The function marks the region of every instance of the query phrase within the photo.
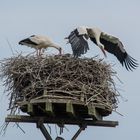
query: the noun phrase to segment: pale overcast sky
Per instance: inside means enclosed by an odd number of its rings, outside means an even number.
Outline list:
[[[56,42],[61,45],[66,53],[71,51],[70,45],[66,45],[66,41],[64,39],[74,28],[81,25],[91,26],[96,26],[100,28],[104,31],[115,36],[119,37],[125,46],[128,53],[136,59],[140,61],[140,54],[139,56],[140,48],[139,42],[140,40],[140,1],[138,0],[68,0],[35,0],[14,0],[10,1],[6,0],[0,0],[0,49],[1,47],[0,55],[0,59],[6,58],[12,56],[12,53],[6,41],[7,38],[12,46],[13,50],[18,52],[22,51],[26,53],[35,51],[25,46],[19,46],[18,43],[20,40],[33,34],[39,34],[46,35],[50,37]],[[115,113],[104,119],[113,120],[119,121],[119,125],[115,128],[89,127],[78,137],[78,140],[104,140],[122,140],[126,139],[128,140],[132,140],[140,139],[140,121],[139,123],[140,113],[139,109],[140,103],[140,96],[139,89],[140,85],[139,81],[140,77],[140,68],[138,68],[133,72],[127,72],[125,68],[120,65],[114,56],[108,54],[108,58],[104,61],[115,64],[114,68],[117,72],[119,77],[123,83],[123,85],[116,80],[117,89],[121,89],[120,94],[129,101],[125,102],[120,98],[120,103],[117,111],[124,115],[123,117]],[[41,132],[37,129],[35,124],[21,124],[21,127],[27,132],[23,134],[20,129],[18,129],[11,124],[10,124],[7,130],[6,135],[0,136],[0,140],[27,140],[31,139],[35,140],[44,139]],[[4,95],[3,92],[4,88],[1,81],[0,102],[0,126],[3,124],[5,116],[9,113],[5,110],[8,108],[8,99],[5,93]],[[100,57],[103,57],[99,49],[95,45],[91,43],[90,46],[90,51],[84,56],[90,57],[95,55],[100,54]],[[63,136],[66,140],[70,140],[70,139],[77,129],[79,127],[69,127],[68,125],[69,132],[65,130]],[[55,128],[56,127],[52,126],[53,138],[56,138]]]

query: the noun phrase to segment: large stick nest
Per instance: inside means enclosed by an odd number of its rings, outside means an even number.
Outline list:
[[[40,58],[30,55],[27,56],[19,55],[18,56],[14,56],[10,58],[5,59],[1,61],[1,78],[5,78],[4,84],[10,96],[10,104],[9,108],[13,108],[17,106],[16,102],[25,100],[28,101],[36,97],[43,95],[44,91],[49,95],[60,97],[70,97],[74,100],[80,101],[81,97],[83,98],[82,102],[86,105],[92,103],[96,105],[102,105],[110,110],[114,110],[117,106],[117,93],[114,82],[112,76],[116,74],[111,68],[110,64],[107,64],[100,59],[96,58],[74,58],[70,55],[56,56],[47,56],[43,58]]]

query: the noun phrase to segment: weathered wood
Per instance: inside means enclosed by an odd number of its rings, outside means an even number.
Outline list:
[[[27,105],[27,112],[31,114],[33,113],[33,104],[29,103]]]
[[[118,123],[117,121],[110,121],[96,120],[98,121],[90,120],[77,119],[73,118],[75,119],[69,118],[61,118],[47,117],[32,117],[28,116],[16,115],[8,115],[5,119],[6,122],[15,122],[30,123],[37,123],[39,119],[40,120],[42,118],[44,121],[44,123],[58,124],[62,124],[60,123],[64,124],[73,125],[77,125],[81,126],[81,124],[83,124],[89,126],[95,126],[110,127],[115,127],[119,124]]]
[[[45,105],[45,110],[47,114],[52,115],[53,115],[53,110],[52,103],[50,102],[46,102]]]
[[[68,103],[66,102],[70,101],[74,104],[85,105],[85,103],[80,101],[75,100],[75,101],[68,98],[64,99],[66,98],[60,99],[62,98],[56,99],[49,99],[45,98],[43,99],[31,100],[30,103],[37,104],[41,103],[45,103],[47,99],[47,102],[56,103]],[[21,106],[28,104],[28,101],[24,101],[20,102],[17,102],[18,105]]]
[[[49,99],[51,98],[44,98],[40,99],[41,98],[37,99],[33,99],[29,101],[31,102],[29,103],[36,104],[45,103],[47,101],[48,102],[55,103],[59,103],[57,104],[62,103],[68,103],[66,102],[71,101],[71,103],[78,105],[84,105],[84,107],[86,103],[81,101],[73,100],[69,99],[71,98],[66,98],[60,99],[62,98],[57,99],[53,98]],[[23,102],[18,102],[16,103],[20,106],[27,105],[29,102],[27,101],[21,101]],[[100,108],[106,110],[106,109],[103,105],[95,104],[94,105],[95,107]]]
[[[47,99],[42,98],[44,99],[38,98],[40,99],[32,99],[30,102],[26,101],[22,102],[18,102],[18,104],[23,112],[27,112],[30,115],[34,115],[39,116],[41,114],[46,115],[50,116],[49,115],[53,116],[57,114],[60,116],[69,115],[73,116],[74,117],[79,117],[84,119],[85,118],[92,118],[97,120],[101,120],[103,116],[106,116],[110,114],[112,112],[110,112],[103,107],[105,106],[98,106],[91,104],[93,105],[85,105],[85,103],[83,102],[72,101],[71,99],[49,99],[45,98]],[[61,107],[61,110],[59,114],[58,113],[60,109]],[[79,106],[79,108],[75,107],[78,106]],[[79,110],[80,108],[80,112]]]
[[[70,102],[66,103],[66,112],[71,116],[75,116],[73,104],[69,101]]]
[[[94,118],[98,120],[102,120],[102,117],[98,112],[94,106],[88,106],[88,114],[92,116]]]

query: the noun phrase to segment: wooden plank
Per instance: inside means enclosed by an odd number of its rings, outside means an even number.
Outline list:
[[[27,112],[31,114],[33,114],[33,104],[29,103],[28,102],[27,108]]]
[[[44,99],[40,99],[34,100],[34,99],[29,102],[31,103],[33,104],[44,103],[45,103],[47,99],[48,102],[55,103],[59,103],[57,104],[62,103],[68,103],[66,102],[70,101],[74,104],[79,105],[84,105],[85,107],[85,102],[77,101],[77,100],[63,99],[56,99],[42,98]],[[27,105],[29,103],[28,101],[21,101],[23,102],[18,102],[16,103],[20,106]],[[96,104],[94,104],[95,107],[103,109],[106,109],[105,106]],[[86,106],[88,106],[87,104]]]
[[[53,99],[55,98],[51,99],[47,98],[48,99],[43,98],[45,99],[32,100],[29,102],[34,103],[42,103],[46,102],[47,99],[48,102],[57,103],[66,103],[71,100],[71,102],[74,102],[76,104],[81,104],[85,105],[85,103],[80,101],[75,100],[75,102],[73,99],[65,98]]]
[[[53,110],[52,103],[50,102],[46,102],[45,105],[45,109],[46,113],[50,115],[54,115]]]
[[[27,112],[28,114],[32,114],[31,113],[33,109],[30,108],[32,107],[28,104],[32,104],[37,106],[39,104],[43,104],[44,106],[44,103],[46,107],[45,108],[42,108],[45,110],[45,109],[46,108],[46,112],[55,114],[52,109],[52,106],[54,106],[49,104],[65,104],[66,106],[66,111],[70,113],[69,114],[73,115],[76,114],[77,110],[76,109],[74,113],[72,108],[74,108],[70,105],[69,104],[68,102],[72,102],[70,103],[74,105],[73,106],[77,105],[81,106],[81,107],[86,109],[88,108],[87,116],[89,113],[89,115],[94,117],[98,120],[102,119],[101,116],[102,114],[102,118],[104,116],[108,116],[111,112],[110,110],[110,113],[107,109],[106,110],[104,106],[99,106],[88,104],[90,105],[86,105],[84,104],[86,103],[82,102],[73,101],[69,99],[40,99],[36,100],[32,100],[29,102],[26,101],[26,102],[17,103],[19,104],[17,105],[21,107],[21,111],[23,108],[23,112]],[[27,104],[27,108],[26,110],[26,106]],[[48,104],[45,103],[48,102]],[[100,111],[99,113],[97,112]],[[57,110],[56,108],[55,110]],[[100,110],[101,109],[103,110]]]
[[[118,125],[118,121],[113,121],[97,120],[98,121],[92,120],[84,120],[82,119],[68,118],[69,117],[65,118],[49,117],[33,117],[29,116],[17,115],[9,115],[5,118],[5,122],[15,122],[30,123],[36,123],[41,119],[45,120],[44,121],[44,123],[59,124],[77,125],[81,126],[82,124],[88,126],[95,126],[110,127],[116,127]]]
[[[102,120],[102,117],[98,112],[94,106],[90,106],[90,105],[86,108],[88,108],[88,112],[89,116],[91,116],[97,120]]]
[[[69,101],[70,102],[66,103],[66,112],[71,116],[75,116],[74,108],[72,103]]]

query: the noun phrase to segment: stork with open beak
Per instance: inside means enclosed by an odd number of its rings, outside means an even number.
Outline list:
[[[116,56],[119,61],[127,70],[132,70],[139,66],[138,65],[137,60],[133,58],[128,54],[124,48],[124,47],[121,41],[117,38],[102,31],[98,28],[94,27],[92,28],[86,27],[80,26],[82,27],[78,27],[71,32],[69,36],[64,39],[68,39],[68,41],[71,45],[74,57],[78,57],[85,53],[89,50],[89,46],[87,41],[90,37],[90,40],[96,44],[101,50],[103,53],[105,57],[107,57],[106,52],[108,52]]]
[[[37,52],[37,56],[40,56],[42,53],[44,48],[45,49],[49,47],[50,47],[54,48],[58,50],[60,55],[61,55],[62,51],[62,48],[58,45],[53,42],[50,38],[46,36],[37,35],[33,35],[29,37],[20,41],[19,44],[21,45],[25,45],[32,48],[35,48]]]

